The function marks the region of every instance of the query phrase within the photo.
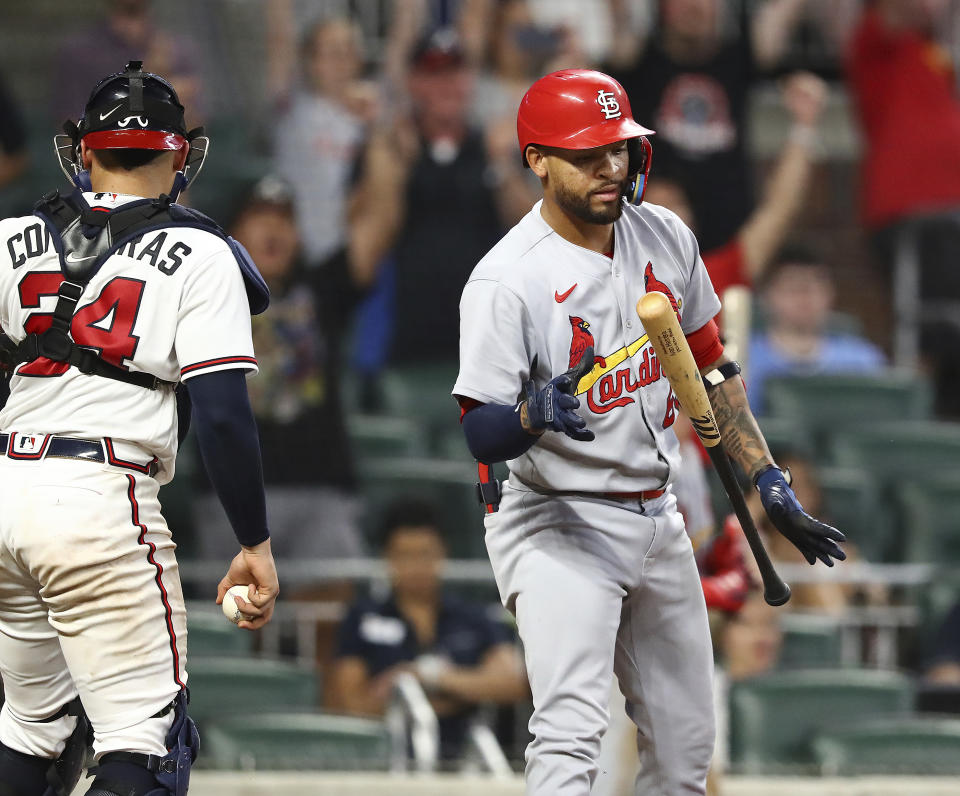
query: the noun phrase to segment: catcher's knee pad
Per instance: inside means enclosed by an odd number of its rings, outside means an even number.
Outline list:
[[[90,726],[79,699],[75,698],[65,705],[55,714],[43,722],[52,722],[67,716],[76,717],[76,723],[60,755],[54,759],[44,758],[26,754],[0,744],[0,796],[70,796],[81,776],[90,742]]]
[[[119,752],[111,752],[103,755],[96,770],[96,777],[86,796],[186,796],[191,765],[196,759],[199,749],[199,736],[195,725],[187,713],[187,693],[183,689],[169,706],[174,713],[174,719],[165,741],[167,752],[164,756]]]

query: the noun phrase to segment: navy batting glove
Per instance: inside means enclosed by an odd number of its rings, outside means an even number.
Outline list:
[[[814,565],[818,559],[829,567],[833,566],[833,559],[845,560],[846,556],[837,543],[846,541],[845,536],[838,530],[811,517],[803,509],[779,468],[771,466],[756,477],[755,484],[760,494],[763,507],[774,526],[784,536],[802,553],[809,564]]]
[[[552,380],[542,389],[538,391],[532,379],[525,385],[528,423],[533,430],[547,429],[562,432],[572,439],[580,441],[592,441],[595,437],[594,433],[585,427],[587,422],[573,411],[579,408],[580,402],[574,395],[579,380],[593,368],[594,356],[594,347],[589,347],[584,353],[578,365]]]

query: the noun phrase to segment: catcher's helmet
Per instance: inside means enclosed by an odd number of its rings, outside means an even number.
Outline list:
[[[83,118],[77,123],[68,120],[63,127],[66,134],[55,136],[55,147],[61,166],[68,178],[84,190],[89,190],[89,178],[83,170],[80,149],[81,139],[93,150],[108,149],[180,150],[190,147],[184,171],[179,172],[172,191],[173,198],[199,173],[210,144],[201,127],[188,131],[185,124],[183,106],[171,84],[158,75],[142,71],[142,61],[129,61],[124,70],[101,79],[93,89],[85,106]]]
[[[527,163],[525,154],[528,146],[539,145],[567,149],[589,149],[627,139],[630,157],[628,169],[630,184],[624,194],[628,200],[637,204],[641,202],[650,168],[652,149],[646,137],[655,133],[634,121],[627,95],[620,83],[602,72],[583,69],[570,69],[551,73],[536,81],[528,90],[521,101],[517,122],[518,138],[525,167]]]

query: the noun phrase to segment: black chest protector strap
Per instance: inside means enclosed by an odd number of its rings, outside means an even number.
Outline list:
[[[93,350],[79,346],[70,338],[70,330],[79,300],[86,286],[107,259],[127,243],[151,231],[173,227],[189,227],[203,229],[225,240],[229,245],[242,270],[252,311],[256,313],[266,308],[270,294],[245,251],[214,222],[202,214],[173,204],[169,196],[134,201],[111,211],[96,210],[90,207],[79,190],[63,198],[57,191],[47,195],[34,206],[34,213],[46,223],[58,254],[64,279],[58,290],[58,297],[49,328],[40,334],[29,334],[16,348],[11,357],[13,366],[43,358],[75,366],[84,374],[101,376],[152,390],[175,384],[144,372],[132,372],[106,361]]]

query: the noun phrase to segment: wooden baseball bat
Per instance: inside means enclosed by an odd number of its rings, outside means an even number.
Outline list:
[[[790,598],[790,588],[775,571],[750,514],[729,460],[721,444],[721,435],[700,374],[669,299],[663,293],[651,292],[643,296],[637,303],[637,312],[675,395],[686,413],[712,460],[734,509],[760,571],[764,587],[764,597],[767,603],[774,606],[785,604]]]

